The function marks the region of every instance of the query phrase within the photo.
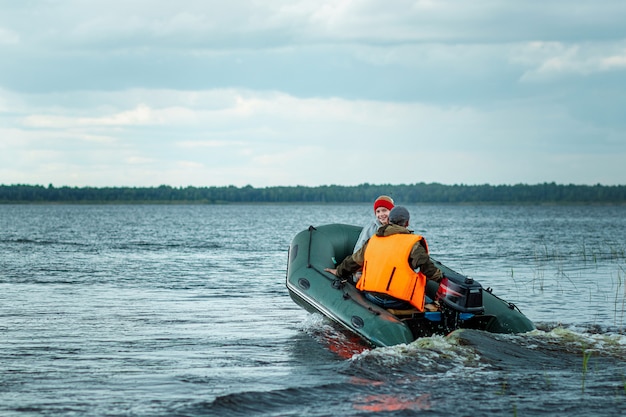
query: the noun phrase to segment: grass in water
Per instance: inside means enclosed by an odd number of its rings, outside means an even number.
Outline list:
[[[582,381],[581,390],[583,394],[585,390],[585,385],[586,375],[588,371],[588,363],[593,353],[593,351],[589,349],[583,348],[583,353],[582,374]]]
[[[552,385],[552,382],[550,376],[546,373],[544,373],[544,377],[547,389],[550,389]]]
[[[507,380],[503,380],[502,382],[501,389],[495,393],[497,394],[495,395],[506,395],[506,393],[508,386]]]
[[[626,305],[626,286],[623,285],[624,283],[622,279],[622,273],[625,272],[623,267],[620,264],[617,274],[617,286],[615,295],[614,306],[614,319],[615,325],[623,326],[623,322]],[[621,301],[620,298],[620,289],[623,288],[623,292],[621,295]]]

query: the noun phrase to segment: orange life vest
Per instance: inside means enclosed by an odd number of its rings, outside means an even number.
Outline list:
[[[424,297],[426,282],[426,277],[423,273],[414,271],[407,260],[415,243],[420,242],[428,252],[426,241],[420,235],[408,234],[394,234],[387,236],[372,236],[368,241],[364,256],[363,273],[356,286],[359,290],[386,294],[408,302],[421,311],[424,311]]]

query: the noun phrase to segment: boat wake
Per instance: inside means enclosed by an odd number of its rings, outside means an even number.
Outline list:
[[[530,367],[537,369],[558,369],[565,366],[580,367],[583,359],[603,358],[604,361],[622,361],[626,356],[626,334],[610,329],[601,329],[596,326],[589,328],[567,328],[554,324],[542,323],[537,330],[519,334],[500,334],[468,329],[459,329],[446,336],[435,335],[421,338],[409,344],[402,344],[386,347],[371,348],[362,340],[329,321],[319,314],[311,314],[303,324],[302,329],[327,349],[335,353],[343,359],[349,360],[354,368],[366,369],[376,374],[410,369],[425,376],[462,370],[511,369]]]
[[[369,351],[370,347],[366,342],[354,334],[334,324],[320,314],[316,313],[307,316],[301,327],[302,330],[323,346],[343,359],[350,359],[354,356],[366,351]]]
[[[514,411],[517,407],[543,410],[547,416],[564,407],[562,403],[553,403],[554,396],[576,395],[586,391],[584,398],[590,404],[583,407],[583,411],[596,408],[597,402],[606,401],[606,392],[612,392],[617,411],[624,408],[623,397],[626,393],[622,377],[615,370],[623,369],[626,355],[626,336],[620,334],[579,331],[556,326],[546,330],[535,330],[521,334],[496,334],[479,330],[461,329],[444,336],[425,337],[408,344],[370,348],[320,315],[311,314],[300,327],[315,343],[319,343],[321,353],[325,349],[337,355],[337,361],[330,361],[310,351],[311,344],[305,349],[299,345],[297,351],[307,350],[307,357],[313,358],[309,372],[318,376],[311,380],[297,376],[286,379],[286,386],[227,394],[171,410],[180,415],[256,415],[260,416],[291,415],[323,416],[328,415],[362,415],[372,413],[414,412],[428,410],[438,410],[432,415],[449,415],[463,411],[464,404],[480,404],[495,411],[484,415],[501,415],[502,409]],[[584,415],[572,408],[569,415]]]

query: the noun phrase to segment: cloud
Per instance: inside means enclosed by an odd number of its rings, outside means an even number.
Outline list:
[[[515,51],[512,57],[512,61],[530,67],[521,77],[521,81],[544,81],[563,76],[585,76],[612,71],[626,71],[626,42],[606,44],[581,44],[569,45],[558,42],[533,42],[522,46]]]
[[[283,0],[221,2],[202,0],[161,1],[71,0],[60,2],[6,2],[0,6],[0,123],[2,180],[76,185],[243,184],[264,185],[426,181],[457,182],[522,182],[540,179],[626,182],[626,173],[614,166],[626,147],[625,97],[621,86],[626,84],[626,26],[622,22],[626,7],[623,1],[588,2],[555,0],[542,4],[484,0],[469,3],[456,0],[343,1]],[[582,161],[595,169],[580,169]]]
[[[92,126],[120,126],[153,124],[158,124],[162,121],[160,117],[147,106],[138,106],[140,107],[105,117],[71,117],[43,115],[32,115],[28,116],[23,119],[23,125],[27,127],[48,128],[70,128]]]
[[[189,185],[201,185],[216,178],[226,178],[234,185],[284,185],[296,181],[300,184],[378,182],[382,180],[408,182],[442,178],[457,182],[487,176],[482,172],[499,160],[512,176],[516,172],[530,172],[534,163],[521,164],[520,155],[527,155],[528,161],[537,161],[536,153],[548,155],[562,148],[562,142],[553,135],[567,136],[570,153],[591,156],[595,153],[618,153],[624,143],[609,130],[596,128],[578,122],[548,102],[539,107],[537,102],[516,104],[488,110],[470,106],[445,107],[425,104],[318,98],[303,99],[281,93],[241,91],[146,91],[95,94],[108,97],[111,110],[96,117],[72,117],[73,109],[48,108],[55,115],[47,116],[45,107],[40,109],[39,115],[15,119],[23,122],[5,136],[19,138],[5,147],[8,153],[21,153],[32,147],[41,151],[22,162],[36,175],[58,175],[64,163],[68,172],[78,172],[83,164],[99,167],[80,181],[92,180],[98,171],[121,164],[117,171],[138,176],[104,175],[97,185],[112,185],[111,181],[144,178],[141,185],[167,183],[166,173],[172,178],[181,178],[187,172]],[[387,159],[396,162],[382,170],[371,169]],[[99,102],[84,97],[81,102]],[[458,174],[473,170],[472,176]],[[404,167],[415,167],[407,172]]]
[[[19,34],[11,30],[0,27],[0,44],[9,45],[14,45],[19,43],[20,42],[20,38]]]
[[[245,142],[238,142],[219,140],[206,140],[202,141],[182,141],[177,143],[177,147],[178,146],[189,149],[200,148],[221,148],[226,147],[241,146],[245,145]]]

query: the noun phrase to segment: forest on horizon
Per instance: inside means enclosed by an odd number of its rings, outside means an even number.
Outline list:
[[[379,195],[385,194],[404,204],[435,203],[542,204],[626,204],[626,185],[563,185],[552,182],[532,185],[523,184],[509,185],[447,185],[436,183],[422,183],[394,185],[388,184],[377,185],[366,183],[354,186],[329,185],[325,186],[278,186],[255,188],[249,185],[242,187],[230,186],[188,187],[175,187],[164,185],[153,187],[63,187],[18,184],[12,185],[0,185],[0,204],[55,203],[88,204],[217,204],[240,203],[348,203],[371,202]]]

